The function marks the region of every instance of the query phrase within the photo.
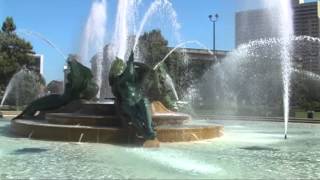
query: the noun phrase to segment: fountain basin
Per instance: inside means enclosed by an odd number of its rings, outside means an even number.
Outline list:
[[[45,117],[45,119],[49,122],[47,123],[66,125],[72,125],[93,126],[121,126],[121,122],[120,118],[114,115],[92,115],[76,113],[47,113]],[[152,118],[155,125],[155,126],[164,125],[181,125],[190,121],[190,116],[180,113],[153,113]]]
[[[45,118],[48,122],[49,123],[54,124],[67,125],[71,125],[90,126],[112,126],[112,127],[121,125],[120,120],[117,116],[109,115],[110,116],[104,115],[91,115],[72,113],[48,113]]]
[[[126,129],[122,126],[122,122],[116,111],[116,106],[112,103],[102,103],[79,101],[75,101],[55,111],[41,113],[43,114],[36,119],[17,119],[11,121],[10,131],[15,134],[24,137],[30,137],[34,139],[51,140],[75,142],[81,141],[82,142],[120,144],[126,144],[130,138],[135,137],[134,131],[130,129]],[[183,142],[196,141],[220,137],[222,134],[223,127],[216,125],[198,125],[191,122],[191,117],[186,114],[170,111],[159,102],[154,102],[151,104],[152,118],[157,133],[157,137],[160,142]]]
[[[98,126],[66,125],[58,124],[54,124],[42,121],[34,120],[24,120],[18,119],[16,120],[12,120],[10,128],[10,131],[15,134],[24,137],[29,137],[34,139],[51,140],[61,141],[78,142],[80,137],[82,136],[81,142],[105,143],[109,143],[120,144],[127,143],[128,139],[128,133],[125,129],[118,127]],[[215,138],[222,136],[223,127],[218,125],[208,125],[204,126],[200,125],[187,124],[185,125],[178,125],[174,126],[164,125],[156,127],[157,135],[159,142],[181,142],[196,141]]]

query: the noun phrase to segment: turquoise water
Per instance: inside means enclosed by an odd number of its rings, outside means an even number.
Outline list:
[[[0,179],[43,179],[54,178],[59,179],[72,178],[95,179],[118,178],[124,179],[128,178],[151,179],[197,179],[201,178],[220,179],[258,179],[269,179],[273,178],[280,179],[303,179],[320,179],[320,125],[304,124],[289,124],[289,140],[283,140],[283,123],[265,122],[221,121],[197,121],[197,123],[210,124],[210,123],[221,124],[225,125],[225,135],[221,138],[203,142],[189,143],[161,144],[161,149],[148,149],[99,144],[55,142],[30,140],[31,139],[12,137],[8,132],[9,121],[0,119]]]

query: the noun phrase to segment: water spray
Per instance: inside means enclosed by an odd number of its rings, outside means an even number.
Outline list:
[[[135,51],[137,48],[141,34],[142,34],[145,26],[152,16],[160,12],[161,9],[165,10],[168,12],[169,18],[174,29],[174,33],[178,40],[179,43],[181,41],[181,37],[179,31],[180,27],[181,27],[177,19],[177,14],[173,7],[172,3],[168,0],[155,0],[150,6],[143,17],[140,23],[134,42],[133,50]]]
[[[208,53],[211,53],[209,54],[213,55],[213,52],[210,50],[204,45],[198,41],[194,40],[192,41],[187,41],[179,44],[168,53],[161,61],[154,66],[153,70],[159,69],[158,68],[173,52],[174,52],[179,48],[180,48],[186,45],[187,44],[196,44],[203,48],[207,49]]]
[[[20,33],[25,35],[32,36],[33,36],[38,38],[43,41],[47,44],[55,49],[63,58],[63,59],[67,59],[67,56],[63,53],[61,49],[57,47],[54,43],[49,40],[44,36],[41,34],[37,32],[30,31],[25,29],[20,29],[15,32]]]

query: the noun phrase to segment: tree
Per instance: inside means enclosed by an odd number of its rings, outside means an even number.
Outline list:
[[[5,21],[2,26],[2,31],[8,33],[12,33],[16,30],[16,26],[12,17],[7,17]]]
[[[198,63],[189,61],[185,61],[187,58],[185,54],[181,50],[177,50],[177,51],[171,54],[168,58],[162,65],[161,69],[167,71],[172,78],[176,89],[180,99],[184,97],[190,87],[198,82],[204,74],[210,67],[210,65],[203,63]],[[168,45],[168,41],[163,37],[160,30],[153,30],[149,32],[146,32],[140,37],[139,42],[139,51],[142,58],[145,63],[151,67],[153,67],[165,57],[169,53],[171,49]]]
[[[145,60],[145,63],[152,67],[153,67],[160,61],[164,58],[169,51],[168,45],[168,41],[163,37],[160,30],[153,30],[149,32],[146,32],[140,37],[139,42],[139,49],[142,56]]]
[[[16,26],[14,22],[12,17],[7,17],[5,21],[2,26],[2,31],[0,31],[0,93],[3,92],[9,81],[13,75],[17,72],[25,65],[28,69],[32,69],[35,65],[35,59],[32,54],[34,54],[32,45],[28,42],[21,38],[17,36],[15,32]]]
[[[320,92],[319,94],[320,85],[319,80],[304,76],[294,74],[296,75],[294,77],[293,75],[292,96],[292,104],[296,107],[300,108],[307,111],[311,110],[316,111],[320,111]]]

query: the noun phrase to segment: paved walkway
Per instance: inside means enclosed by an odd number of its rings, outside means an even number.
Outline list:
[[[234,120],[253,121],[264,121],[279,122],[283,122],[285,118],[281,117],[270,117],[252,116],[231,116],[213,115],[199,115],[195,118],[205,119],[220,120]],[[289,122],[296,123],[319,123],[320,125],[320,119],[316,119],[300,118],[290,117]]]

